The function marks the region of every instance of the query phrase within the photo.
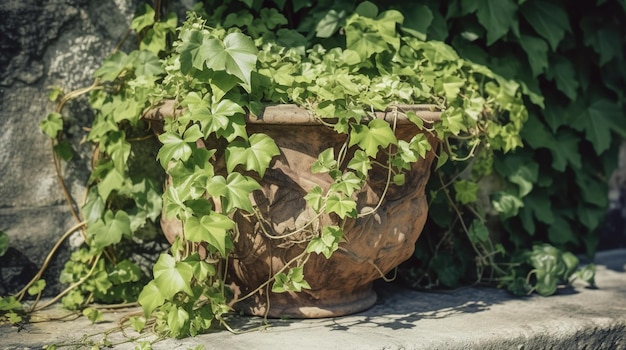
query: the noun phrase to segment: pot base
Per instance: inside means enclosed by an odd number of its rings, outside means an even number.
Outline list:
[[[373,306],[376,303],[377,295],[370,285],[361,290],[346,294],[344,293],[332,296],[326,291],[314,298],[304,290],[298,293],[289,292],[287,293],[270,293],[269,302],[269,312],[267,309],[267,300],[266,296],[257,294],[234,305],[235,309],[249,315],[273,318],[322,318],[337,317],[352,314],[366,310]]]

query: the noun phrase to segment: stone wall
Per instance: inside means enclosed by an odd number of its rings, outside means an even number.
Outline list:
[[[51,152],[50,140],[39,131],[38,123],[49,113],[54,111],[55,105],[48,101],[49,87],[58,86],[66,92],[93,84],[92,74],[125,34],[139,0],[3,0],[0,4],[0,106],[0,199],[0,229],[8,234],[10,250],[0,259],[0,294],[11,292],[33,276],[58,238],[77,222],[72,218],[57,179]],[[85,96],[69,104],[63,113],[73,126],[64,132],[78,151],[70,165],[63,168],[68,187],[74,198],[82,199],[89,168],[90,146],[79,144],[85,134],[83,127],[88,125],[91,116]],[[55,285],[47,291],[52,294],[60,289],[56,284],[58,273],[69,253],[65,247],[55,258],[46,279],[48,284]]]

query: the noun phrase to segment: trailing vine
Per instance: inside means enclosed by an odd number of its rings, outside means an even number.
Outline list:
[[[425,0],[407,7],[399,1],[382,4],[322,1],[310,8],[302,1],[230,1],[198,3],[181,25],[175,14],[145,5],[129,26],[138,36],[138,49],[130,52],[115,51],[95,73],[95,85],[60,97],[57,110],[42,121],[41,130],[52,139],[56,163],[70,160],[71,146],[63,140],[63,103],[78,94],[88,93],[96,116],[85,139],[94,144],[94,162],[84,205],[73,212],[86,244],[67,261],[60,280],[70,286],[63,294],[62,304],[96,321],[102,316],[88,305],[93,302],[124,303],[139,301],[144,313],[126,319],[137,331],[149,326],[161,334],[174,337],[195,335],[224,322],[224,317],[241,297],[234,298],[225,282],[226,264],[239,232],[233,215],[252,215],[267,221],[249,199],[278,150],[270,136],[246,132],[246,118],[260,114],[267,105],[291,103],[304,107],[321,123],[347,136],[344,147],[321,152],[311,171],[328,174],[335,181],[327,192],[316,186],[303,198],[318,215],[331,214],[344,220],[374,213],[357,211],[355,198],[373,166],[387,168],[387,187],[404,183],[404,172],[433,149],[421,133],[408,142],[396,139],[393,126],[374,117],[376,111],[397,111],[405,104],[429,104],[441,112],[441,122],[426,123],[411,112],[405,113],[412,122],[441,141],[429,192],[430,226],[436,233],[418,241],[414,260],[402,267],[404,279],[418,288],[455,287],[462,283],[486,283],[504,286],[517,295],[535,292],[548,296],[576,276],[593,283],[593,264],[577,273],[578,259],[569,251],[593,253],[594,233],[606,204],[598,192],[615,159],[609,148],[614,133],[625,134],[616,109],[623,106],[623,80],[603,76],[610,84],[578,83],[572,76],[576,62],[566,56],[580,39],[607,68],[624,62],[618,51],[605,53],[602,41],[583,28],[596,19],[595,6],[581,22],[584,35],[572,30],[569,18],[580,18],[582,9],[567,11],[558,1],[487,1],[471,5],[452,0],[447,4]],[[261,286],[278,293],[309,288],[302,268],[313,253],[329,257],[342,246],[342,224],[319,227],[316,217],[296,231],[277,236],[266,230],[267,237],[278,238],[304,233],[307,247]],[[157,238],[160,217],[180,223],[182,231],[166,253],[159,254],[150,271],[143,271],[136,250]],[[22,293],[0,299],[4,319],[19,323]],[[594,118],[568,118],[561,111],[582,107]],[[616,2],[600,3],[615,10],[606,30],[612,31],[621,13]],[[37,297],[46,282],[36,277],[25,290]],[[603,97],[592,102],[577,98],[581,90],[592,90]],[[555,186],[554,181],[563,172],[574,174]],[[389,157],[386,164],[376,161],[379,152]],[[550,150],[551,162],[542,161],[545,149]],[[573,186],[581,196],[566,195]],[[524,75],[529,69],[540,84]],[[51,97],[54,101],[63,93],[55,90]],[[608,118],[599,111],[614,111]]]

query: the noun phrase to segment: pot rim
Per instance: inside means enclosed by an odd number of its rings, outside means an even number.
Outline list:
[[[255,124],[280,125],[294,124],[299,125],[320,125],[323,123],[309,110],[294,104],[281,104],[279,105],[270,105],[263,108],[262,112],[258,115],[254,115],[250,113],[246,114],[246,123]],[[388,107],[385,111],[375,111],[374,115],[377,119],[381,119],[391,123],[395,120],[398,125],[414,124],[406,115],[412,111],[428,125],[441,120],[441,112],[436,105],[428,104],[397,104]]]

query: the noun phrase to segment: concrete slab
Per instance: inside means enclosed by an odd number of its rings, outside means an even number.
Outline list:
[[[398,349],[616,349],[626,349],[626,249],[601,252],[597,257],[598,269],[596,279],[598,289],[585,288],[584,284],[575,282],[574,288],[561,289],[558,295],[547,297],[536,296],[516,298],[501,290],[486,288],[466,288],[453,292],[425,293],[404,289],[395,285],[379,288],[379,302],[370,310],[355,315],[331,319],[307,320],[269,320],[269,327],[256,328],[263,325],[260,318],[232,317],[232,326],[247,333],[237,334],[221,331],[184,339],[165,339],[153,344],[152,349],[224,349],[235,350],[291,348],[296,349]],[[126,309],[107,314],[107,322],[92,325],[84,317],[67,323],[59,321],[27,324],[21,329],[9,326],[0,326],[0,349],[22,349],[39,348],[47,344],[68,345],[72,348],[84,348],[89,346],[88,338],[96,345],[102,341],[104,332],[115,327],[116,321],[125,314],[137,310]],[[106,336],[115,349],[134,349],[140,341],[130,342],[119,331]],[[64,312],[58,308],[43,312],[44,316],[59,315]],[[128,337],[141,336],[146,340],[153,340],[155,336],[132,334]]]

